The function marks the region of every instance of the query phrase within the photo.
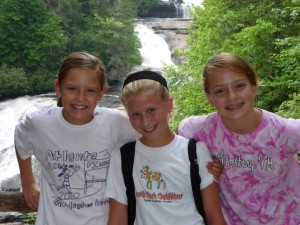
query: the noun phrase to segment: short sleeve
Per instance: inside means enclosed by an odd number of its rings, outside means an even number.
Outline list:
[[[105,193],[105,197],[111,198],[123,204],[127,205],[126,187],[125,186],[122,172],[121,167],[121,160],[120,149],[115,149],[112,153],[110,161],[109,173],[108,174],[107,183]]]
[[[179,135],[189,139],[194,138],[196,132],[199,128],[203,122],[205,118],[206,117],[196,116],[192,116],[190,117],[185,119],[181,121],[178,127],[177,131]]]
[[[21,121],[16,125],[15,130],[14,139],[14,143],[15,147],[19,154],[22,159],[24,160],[32,156],[33,154],[33,146],[32,133],[31,133],[33,129],[32,116],[33,115],[29,114]]]
[[[213,183],[214,179],[213,175],[210,173],[208,171],[206,167],[208,162],[212,162],[212,158],[210,153],[205,143],[201,142],[197,142],[197,154],[199,169],[199,174],[201,178],[200,190],[201,189],[203,189],[212,183]]]

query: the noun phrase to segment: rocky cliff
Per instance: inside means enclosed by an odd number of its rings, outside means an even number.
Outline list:
[[[175,49],[184,49],[188,50],[188,46],[186,40],[188,33],[188,28],[191,24],[191,20],[177,19],[178,18],[170,19],[155,18],[151,19],[144,20],[155,32],[156,33],[162,36],[166,41],[170,49],[172,56],[173,61],[180,63],[182,63],[186,60],[184,58],[180,58],[175,55],[174,52]]]

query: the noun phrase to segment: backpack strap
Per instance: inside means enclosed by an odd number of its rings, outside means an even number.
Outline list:
[[[201,179],[199,173],[199,168],[197,159],[196,148],[196,142],[194,139],[190,139],[188,145],[188,152],[190,163],[190,168],[191,184],[194,198],[195,204],[199,213],[202,217],[204,221],[205,224],[207,224],[207,221],[205,213],[203,208],[202,199],[201,195],[200,188]]]
[[[126,193],[128,200],[128,225],[133,225],[135,220],[136,214],[136,205],[135,190],[133,178],[133,167],[135,151],[135,146],[136,142],[129,142],[121,147],[120,151],[121,155],[121,165],[124,181],[126,188]]]

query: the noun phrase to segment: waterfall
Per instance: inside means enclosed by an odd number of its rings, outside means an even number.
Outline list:
[[[40,108],[52,106],[56,104],[56,99],[54,94],[43,94],[45,95],[33,96],[25,96],[10,100],[0,102],[0,125],[1,123],[0,132],[0,191],[19,191],[21,187],[19,176],[19,169],[16,158],[15,154],[14,143],[14,130],[16,125],[26,114],[34,111]]]
[[[136,31],[138,37],[141,42],[140,54],[141,54],[143,61],[142,65],[145,66],[155,67],[158,68],[162,68],[166,65],[172,65],[173,63],[172,59],[171,58],[171,53],[167,44],[164,38],[154,33],[154,32],[151,28],[147,27],[146,23],[141,20],[135,24],[135,33]]]

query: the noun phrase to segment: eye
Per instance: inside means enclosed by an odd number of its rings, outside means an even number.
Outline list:
[[[246,85],[247,84],[241,83],[240,83],[236,85],[236,89],[243,89]]]
[[[215,95],[221,95],[226,91],[223,89],[216,89],[214,92]]]
[[[133,112],[135,113],[130,114],[130,117],[133,118],[139,118],[141,114],[137,112]]]
[[[66,89],[70,92],[75,93],[79,90],[77,88],[73,87],[69,87]]]
[[[90,96],[95,94],[97,91],[94,89],[90,88],[86,90],[85,89],[86,94]]]
[[[150,108],[146,111],[149,113],[151,113],[155,111],[157,109],[153,108]]]

